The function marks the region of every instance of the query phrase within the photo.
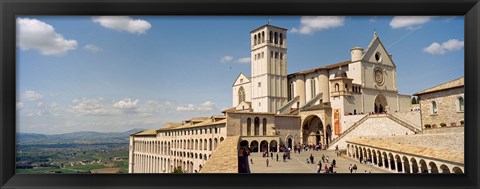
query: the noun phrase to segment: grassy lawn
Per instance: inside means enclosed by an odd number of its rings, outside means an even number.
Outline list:
[[[101,164],[88,164],[90,165],[78,166],[67,167],[68,169],[81,170],[86,170],[84,171],[89,170],[98,169],[107,168],[107,167]]]
[[[76,171],[67,169],[59,168],[61,169],[53,168],[40,168],[36,169],[17,169],[16,172],[18,174],[39,174],[50,173],[60,171],[62,173],[77,173]]]

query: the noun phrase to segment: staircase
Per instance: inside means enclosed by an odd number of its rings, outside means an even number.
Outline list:
[[[386,113],[387,117],[399,124],[411,130],[416,133],[420,133],[423,132],[419,129],[410,125],[411,124],[407,123],[399,118],[388,113]]]
[[[300,110],[302,110],[309,107],[315,103],[322,97],[323,97],[323,93],[318,93],[318,94],[304,105],[301,108],[300,106]]]
[[[359,126],[360,125],[367,120],[370,115],[368,114],[367,114],[355,123],[349,128],[340,135],[340,136],[333,140],[329,142],[329,146],[327,146],[327,148],[331,146],[344,137],[349,133]]]
[[[282,114],[280,115],[289,114],[291,112],[291,108],[295,103],[299,101],[300,97],[301,96],[297,96],[291,100],[284,105],[284,106],[277,110],[277,114]]]
[[[369,118],[380,117],[386,117],[404,127],[416,133],[421,133],[422,131],[413,126],[409,124],[397,117],[387,113],[388,114],[380,114],[376,115],[374,114],[372,115],[368,114],[363,117],[340,135],[340,136],[335,139],[331,141],[330,140],[329,146],[326,147],[328,148],[334,146],[336,142],[340,141],[343,138],[363,123]]]

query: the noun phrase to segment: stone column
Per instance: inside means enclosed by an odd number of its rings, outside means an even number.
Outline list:
[[[402,173],[406,173],[404,161],[402,159],[401,163],[402,169]]]
[[[410,169],[410,173],[413,173],[413,163],[411,162],[409,162]]]

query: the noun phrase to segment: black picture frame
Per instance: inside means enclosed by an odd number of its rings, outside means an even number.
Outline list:
[[[334,188],[473,188],[479,188],[479,154],[478,137],[480,136],[478,128],[479,124],[478,108],[480,104],[478,92],[479,85],[480,21],[480,5],[478,0],[323,0],[319,1],[307,0],[184,0],[102,0],[0,0],[0,42],[0,54],[1,60],[0,73],[0,188],[142,188]],[[342,174],[225,174],[123,174],[119,175],[107,174],[45,174],[37,175],[15,174],[15,155],[16,85],[15,57],[16,53],[15,34],[15,19],[17,15],[463,15],[465,20],[465,98],[467,103],[465,111],[465,174],[420,174],[416,175],[402,174],[356,174],[352,175]]]

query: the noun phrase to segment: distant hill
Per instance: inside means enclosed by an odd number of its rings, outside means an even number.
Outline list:
[[[122,132],[110,132],[106,133],[98,132],[86,131],[69,133],[61,134],[48,135],[44,134],[28,133],[17,133],[17,143],[20,144],[82,144],[105,143],[129,143],[129,135],[136,132],[141,131],[146,129],[133,129],[128,131]]]

